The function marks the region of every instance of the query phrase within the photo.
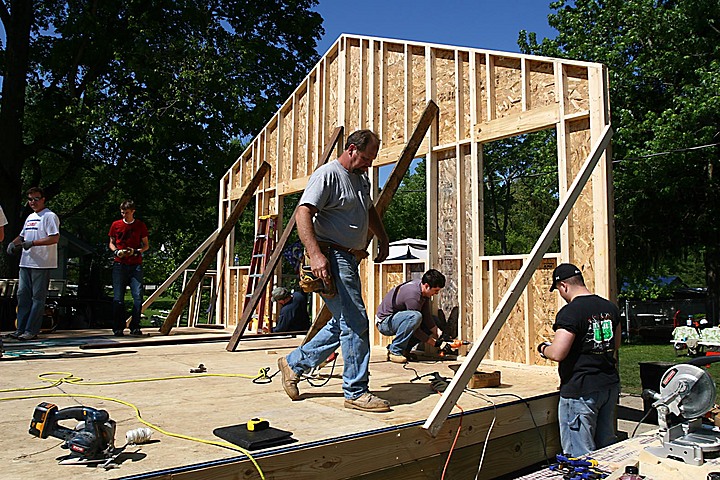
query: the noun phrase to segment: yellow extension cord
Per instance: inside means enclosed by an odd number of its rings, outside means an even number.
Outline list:
[[[0,389],[0,393],[6,393],[20,391],[30,391],[56,387],[64,383],[79,385],[110,385],[179,379],[184,378],[195,378],[203,376],[210,377],[238,377],[252,379],[268,378],[267,374],[269,368],[261,369],[257,376],[241,374],[214,374],[206,373],[142,379],[133,379],[104,382],[85,382],[81,377],[75,377],[71,372],[46,372],[38,375],[39,380],[52,383],[48,385],[13,389]],[[67,398],[91,398],[119,403],[133,409],[138,420],[145,425],[163,434],[168,436],[226,448],[238,451],[244,454],[252,461],[262,480],[266,480],[258,463],[247,450],[231,443],[207,440],[170,432],[163,429],[143,419],[138,408],[134,404],[115,398],[86,394],[47,394],[45,395],[30,395],[0,398],[0,402],[5,401],[38,398],[50,398],[54,397]],[[48,376],[59,376],[59,379],[49,379]]]

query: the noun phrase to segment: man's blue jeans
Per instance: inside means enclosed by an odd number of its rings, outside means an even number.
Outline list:
[[[331,272],[338,292],[333,298],[324,300],[333,317],[309,342],[292,351],[287,357],[287,362],[294,372],[299,374],[311,370],[329,357],[341,345],[344,364],[343,377],[343,391],[346,399],[355,399],[368,391],[370,347],[369,336],[369,322],[361,293],[361,283],[358,270],[359,263],[354,255],[330,248],[329,260]]]
[[[396,336],[388,347],[389,352],[396,355],[403,355],[408,348],[408,341],[412,338],[413,334],[420,324],[422,317],[421,311],[406,310],[398,312],[389,317],[387,317],[377,324],[378,331],[385,336]]]
[[[18,334],[28,333],[36,336],[40,330],[42,323],[42,318],[45,312],[45,303],[48,293],[51,269],[42,269],[21,267],[19,274],[19,283],[17,295],[18,300],[17,331]]]
[[[570,398],[560,397],[558,409],[561,443],[564,453],[574,457],[578,457],[600,448],[616,443],[614,410],[619,401],[619,384],[605,390],[584,395],[580,398]]]
[[[140,328],[140,322],[142,306],[142,283],[143,279],[142,272],[142,265],[128,265],[115,262],[112,269],[113,291],[113,331],[123,331],[126,324],[124,302],[124,298],[126,287],[130,286],[131,294],[133,299],[132,318],[129,327],[131,331]]]

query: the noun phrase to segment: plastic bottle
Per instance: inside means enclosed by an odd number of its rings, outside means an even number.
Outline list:
[[[625,466],[625,472],[620,478],[620,480],[642,480],[642,478],[639,474],[639,470],[637,466],[631,465]]]
[[[235,266],[239,266],[240,263],[239,254],[235,254],[234,259],[234,264]]]

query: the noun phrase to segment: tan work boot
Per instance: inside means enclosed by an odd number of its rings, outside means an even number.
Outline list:
[[[382,399],[368,392],[362,393],[362,395],[355,399],[345,399],[344,408],[355,409],[368,412],[389,412],[391,409],[388,401]]]
[[[278,360],[278,365],[282,378],[282,385],[287,395],[294,401],[299,399],[300,395],[297,385],[300,379],[300,375],[294,372],[290,367],[285,357],[280,357]]]
[[[403,364],[408,363],[408,359],[403,355],[401,355],[395,354],[389,351],[387,353],[387,360],[394,363]]]

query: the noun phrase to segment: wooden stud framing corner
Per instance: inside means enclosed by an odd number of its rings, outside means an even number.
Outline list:
[[[543,257],[587,182],[599,160],[609,145],[612,134],[611,125],[606,125],[596,144],[569,189],[565,197],[558,207],[533,248],[527,261],[521,268],[482,332],[480,340],[476,342],[462,365],[423,426],[432,436],[436,435],[493,342],[535,271],[539,266]]]

